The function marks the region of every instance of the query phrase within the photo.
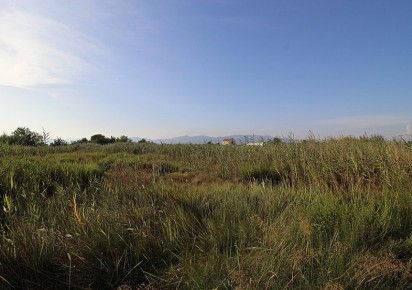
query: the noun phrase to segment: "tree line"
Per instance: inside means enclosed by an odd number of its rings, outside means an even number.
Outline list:
[[[28,128],[23,127],[19,127],[9,135],[4,132],[0,137],[0,143],[11,145],[34,146],[44,146],[48,145],[53,146],[62,146],[72,144],[76,144],[91,143],[103,145],[115,143],[128,143],[133,142],[131,139],[124,135],[117,137],[107,137],[102,134],[96,134],[91,136],[90,139],[84,138],[68,142],[59,137],[50,142],[50,134],[43,130],[42,134],[32,131]],[[143,144],[147,140],[143,139],[138,142]]]

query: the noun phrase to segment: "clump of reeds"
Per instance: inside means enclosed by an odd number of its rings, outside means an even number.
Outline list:
[[[411,286],[412,232],[412,153],[402,142],[367,139],[343,138],[320,141],[312,139],[305,142],[278,143],[262,147],[236,146],[127,144],[71,146],[48,148],[2,147],[0,153],[0,289],[59,288],[115,289],[121,287],[157,289],[407,289]]]

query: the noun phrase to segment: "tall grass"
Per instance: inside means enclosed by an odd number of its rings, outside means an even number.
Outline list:
[[[71,146],[56,148],[1,147],[0,152],[0,289],[114,289],[127,285],[134,289],[412,289],[412,154],[408,147],[398,142],[369,139],[342,139],[274,144],[263,147],[244,146],[132,144],[100,146]]]

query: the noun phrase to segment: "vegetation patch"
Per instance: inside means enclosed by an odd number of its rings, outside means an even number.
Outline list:
[[[411,288],[412,230],[412,154],[404,142],[369,139],[344,138],[331,140],[268,144],[262,147],[244,146],[174,145],[120,142],[102,145],[90,142],[67,145],[43,146],[1,145],[0,151],[0,289],[64,288],[79,289],[115,289],[119,287],[137,289],[405,289]]]
[[[247,181],[251,181],[262,182],[273,184],[273,185],[278,184],[282,181],[282,177],[281,175],[276,169],[269,166],[247,166],[242,169],[242,174]]]

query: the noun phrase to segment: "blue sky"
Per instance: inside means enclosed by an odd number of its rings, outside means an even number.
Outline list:
[[[110,136],[139,136],[149,138],[165,138],[183,135],[269,134],[275,136],[294,136],[303,138],[311,132],[320,137],[345,135],[380,134],[389,137],[412,133],[412,0],[398,0],[333,1],[327,0],[298,1],[174,0],[123,1],[119,0],[79,1],[31,0],[24,1],[0,0],[0,130],[9,133],[21,125],[39,132],[44,128],[54,137],[73,139],[100,133]]]

